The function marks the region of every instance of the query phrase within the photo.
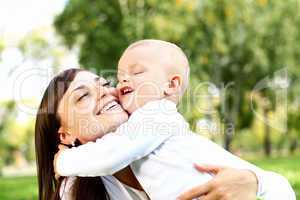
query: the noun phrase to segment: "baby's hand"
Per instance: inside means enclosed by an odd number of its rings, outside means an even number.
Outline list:
[[[54,167],[55,179],[58,180],[60,176],[57,172],[56,168],[56,164],[58,156],[66,149],[68,149],[68,147],[64,145],[60,145],[62,144],[58,145],[58,147],[59,151],[55,154],[53,164]]]

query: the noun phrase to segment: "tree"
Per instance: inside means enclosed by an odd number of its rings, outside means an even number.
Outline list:
[[[0,40],[0,53],[4,50],[5,46],[4,41],[2,40]]]
[[[248,1],[236,0],[232,1],[220,0],[215,1],[204,1],[195,14],[194,24],[189,27],[189,35],[185,37],[186,46],[190,51],[191,60],[194,62],[194,74],[200,74],[204,71],[211,75],[210,79],[220,88],[227,88],[226,92],[222,94],[225,100],[221,105],[219,110],[224,119],[225,124],[234,124],[238,130],[250,126],[253,116],[247,95],[255,86],[260,81],[269,76],[269,81],[273,81],[272,77],[275,72],[285,67],[292,67],[298,64],[298,60],[296,52],[299,47],[296,47],[299,36],[296,35],[296,19],[289,16],[297,16],[298,5],[299,1],[278,2],[258,1]],[[273,101],[263,105],[264,109],[265,123],[265,138],[264,145],[266,154],[269,155],[271,150],[270,141],[270,129],[267,123],[269,112],[274,109]],[[224,144],[226,149],[230,149],[230,145],[233,138],[233,133],[224,131]],[[272,92],[268,89],[258,91],[263,96],[265,100],[270,101]]]
[[[219,88],[221,101],[217,109],[225,125],[224,142],[225,149],[230,150],[231,143],[234,138],[234,129],[239,130],[251,127],[254,116],[251,106],[251,100],[249,94],[258,82],[269,76],[269,81],[273,80],[274,73],[286,66],[289,71],[299,64],[299,34],[297,30],[299,26],[299,0],[277,1],[257,0],[251,1],[237,0],[229,1],[225,0],[203,1],[173,0],[169,1],[147,0],[126,0],[98,1],[70,0],[61,14],[56,17],[55,24],[56,30],[62,37],[66,45],[70,48],[78,47],[80,51],[80,63],[86,68],[99,70],[104,69],[114,69],[123,50],[133,41],[145,38],[154,38],[166,40],[177,44],[187,52],[191,65],[191,74],[194,80],[207,80],[212,82]],[[268,103],[261,105],[261,101],[255,102],[258,106],[264,106],[265,120],[268,121],[269,113],[275,109],[275,102],[270,101],[273,91],[269,88],[257,91]],[[268,155],[271,151],[270,134],[271,128],[265,122],[265,151]],[[197,113],[192,112],[187,115],[191,121],[195,121]],[[198,101],[192,102],[195,106]]]
[[[181,42],[182,35],[185,31],[185,19],[191,16],[186,14],[190,9],[187,4],[175,3],[178,1],[138,0],[133,0],[123,1],[119,0],[105,1],[98,1],[70,0],[61,14],[56,17],[54,24],[58,33],[62,36],[65,43],[69,48],[79,46],[80,51],[79,55],[81,64],[86,68],[91,69],[97,69],[98,73],[102,69],[115,69],[119,58],[121,54],[130,43],[139,39],[150,38],[159,38],[171,41],[177,43]]]
[[[0,114],[1,118],[0,125],[0,153],[1,157],[0,166],[0,176],[1,174],[1,169],[6,163],[10,156],[9,153],[11,153],[10,148],[11,150],[11,146],[6,142],[5,136],[4,134],[5,130],[10,123],[13,117],[15,117],[15,113],[14,110],[16,105],[14,101],[9,101],[7,102],[1,102],[2,105],[1,106]]]

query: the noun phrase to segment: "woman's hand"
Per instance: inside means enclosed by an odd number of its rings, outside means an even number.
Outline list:
[[[240,199],[247,200],[255,200],[258,186],[257,176],[252,172],[248,170],[240,170],[231,168],[227,168],[216,166],[205,166],[195,165],[195,168],[201,172],[213,173],[215,176],[214,178],[205,184],[196,187],[184,193],[177,198],[177,200],[189,200],[201,197],[201,200],[242,200]]]

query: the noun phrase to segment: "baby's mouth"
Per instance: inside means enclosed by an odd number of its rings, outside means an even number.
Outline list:
[[[133,90],[131,87],[127,86],[124,86],[126,87],[122,87],[120,90],[120,94],[123,95],[125,95],[130,93],[134,91]]]

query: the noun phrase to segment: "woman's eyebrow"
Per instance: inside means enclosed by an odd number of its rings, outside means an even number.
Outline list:
[[[96,82],[100,81],[100,77],[95,77],[94,80]]]
[[[83,85],[81,85],[77,87],[72,91],[73,94],[73,92],[78,90],[87,88],[87,86]],[[95,83],[96,82],[99,82],[100,81],[100,77],[98,77],[94,78]],[[104,84],[107,82],[102,83]]]
[[[77,87],[70,93],[72,93],[76,91],[81,89],[85,89],[87,87],[85,85],[81,85]]]

